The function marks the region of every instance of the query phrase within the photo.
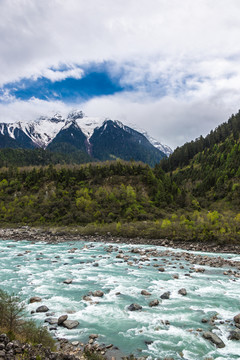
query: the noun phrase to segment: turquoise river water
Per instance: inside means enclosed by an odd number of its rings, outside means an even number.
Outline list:
[[[0,286],[3,290],[20,295],[26,304],[28,316],[43,323],[46,316],[43,312],[30,315],[31,311],[43,304],[48,306],[50,312],[55,313],[55,317],[68,313],[69,319],[79,321],[79,326],[71,330],[61,327],[52,332],[54,336],[67,338],[73,340],[88,341],[89,334],[95,333],[99,334],[98,342],[108,344],[113,343],[124,353],[139,356],[147,356],[151,359],[169,357],[192,360],[209,358],[218,359],[240,359],[240,341],[228,340],[233,317],[240,312],[240,279],[222,274],[229,269],[204,267],[205,273],[190,272],[190,276],[185,276],[193,265],[183,260],[178,261],[170,256],[164,263],[162,258],[153,258],[145,259],[142,255],[130,252],[134,247],[146,249],[151,247],[146,245],[135,246],[124,244],[113,244],[113,252],[106,252],[107,244],[82,242],[51,244],[40,242],[34,244],[27,241],[14,241],[0,240]],[[218,313],[218,319],[213,330],[224,342],[226,346],[220,349],[202,337],[202,333],[197,329],[210,330],[210,325],[201,323],[202,318],[210,318]],[[93,301],[98,303],[90,303],[81,298],[89,292],[101,289],[105,293],[102,298],[92,297]],[[115,258],[119,250],[130,256],[131,265],[120,258]],[[231,254],[209,254],[209,256],[221,256],[240,261],[240,256]],[[129,311],[128,306],[132,303],[139,303],[142,307],[142,311]],[[28,304],[30,296],[39,296],[43,299],[41,303]],[[166,291],[171,291],[170,299],[161,300],[159,296]],[[148,307],[149,302],[154,299],[159,299],[160,303],[155,307]],[[165,272],[159,272],[155,264],[164,264]],[[187,293],[186,297],[177,293],[180,288],[186,288]],[[149,291],[151,296],[141,296],[141,289]],[[73,279],[72,285],[63,284],[64,279]],[[159,252],[167,248],[155,247]],[[174,273],[179,275],[178,279],[173,278]],[[173,250],[175,253],[182,250]],[[74,251],[69,251],[74,247]]]

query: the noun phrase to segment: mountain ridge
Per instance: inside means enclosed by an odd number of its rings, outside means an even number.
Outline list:
[[[145,162],[153,166],[163,158],[169,155],[171,149],[167,146],[163,145],[148,135],[146,131],[137,130],[130,127],[117,120],[113,120],[94,117],[86,117],[81,110],[76,110],[71,112],[64,118],[59,112],[50,117],[42,116],[32,122],[0,123],[0,148],[19,148],[28,149],[41,148],[53,151],[65,152],[66,144],[70,144],[72,149],[80,150],[97,159],[102,160],[106,160],[116,158],[120,158],[124,160],[130,160],[132,159]],[[97,139],[98,135],[102,140],[104,132],[104,141]]]

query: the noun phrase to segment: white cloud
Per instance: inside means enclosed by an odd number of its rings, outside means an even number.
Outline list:
[[[39,75],[35,75],[34,77],[35,79],[39,77],[44,77],[52,81],[53,82],[57,81],[61,81],[67,78],[71,78],[80,79],[83,77],[84,71],[78,67],[74,67],[72,68],[67,70],[61,71],[56,70],[48,69],[43,70]]]
[[[114,76],[124,70],[121,80],[122,85],[134,85],[136,92],[94,99],[82,106],[89,115],[108,116],[136,123],[147,130],[154,136],[170,145],[175,146],[209,131],[238,110],[240,101],[240,25],[239,20],[240,0],[114,0],[67,0],[13,0],[0,2],[1,21],[0,26],[0,85],[24,77],[33,77],[46,76],[52,81],[61,80],[67,77],[82,78],[82,70],[76,65],[70,65],[66,71],[59,71],[59,64],[84,64],[89,62],[112,61],[111,74]],[[10,94],[5,94],[6,100],[13,102],[0,105],[0,117],[8,119],[12,118],[30,118],[41,112],[57,110],[66,111],[71,107],[60,102],[44,102],[34,99],[24,102],[8,98]]]

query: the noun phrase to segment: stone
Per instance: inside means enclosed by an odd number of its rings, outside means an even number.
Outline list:
[[[183,288],[179,290],[178,293],[184,296],[188,295],[187,294],[187,292],[185,288]]]
[[[160,267],[159,266],[158,271],[163,272],[166,270],[162,267]]]
[[[49,317],[51,318],[47,318],[46,317],[45,322],[49,323],[49,325],[54,325],[58,323],[58,319],[57,318],[53,318]]]
[[[146,290],[142,290],[141,292],[141,296],[142,295],[148,296],[152,294],[150,293]]]
[[[133,311],[141,310],[142,309],[142,305],[141,307],[140,305],[136,303],[132,303],[129,307],[128,305],[128,310]]]
[[[208,323],[208,319],[204,318],[200,321],[203,323]]]
[[[94,339],[98,338],[98,335],[96,334],[90,334],[89,337],[90,339]]]
[[[230,333],[229,338],[231,340],[240,340],[240,330],[238,329],[234,330],[233,329]]]
[[[63,322],[67,320],[68,316],[69,315],[63,315],[59,317],[57,321],[58,326],[59,325],[62,325]]]
[[[240,324],[240,313],[238,314],[234,317],[234,322]]]
[[[156,300],[152,300],[149,304],[150,307],[153,307],[159,305],[159,300],[155,299]]]
[[[68,329],[72,329],[77,327],[79,324],[79,322],[78,321],[66,320],[61,324]]]
[[[92,298],[86,295],[84,295],[83,298],[83,300],[88,301],[92,301]]]
[[[170,297],[170,291],[168,291],[164,293],[159,297],[162,299],[169,299]]]
[[[93,296],[98,297],[103,297],[104,294],[103,291],[99,290],[95,290],[97,291],[93,292]]]
[[[41,306],[36,309],[36,312],[46,312],[50,309],[46,306],[44,305]]]
[[[73,280],[74,279],[67,279],[62,282],[65,284],[71,284]]]
[[[71,344],[74,346],[78,346],[79,345],[79,341],[73,341]]]
[[[29,303],[39,302],[43,301],[41,300],[43,299],[37,296],[33,296],[35,297],[31,297],[29,300]]]
[[[210,340],[213,343],[219,348],[224,348],[225,346],[224,342],[215,334],[210,331],[207,331],[203,333],[203,337],[206,339]]]

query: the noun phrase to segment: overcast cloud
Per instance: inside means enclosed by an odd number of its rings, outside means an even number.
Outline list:
[[[0,82],[1,90],[0,121],[29,120],[39,115],[59,111],[66,112],[73,108],[81,108],[90,116],[105,116],[144,128],[154,137],[171,146],[175,147],[206,133],[228,118],[240,108],[240,25],[239,21],[240,7],[240,0],[67,0],[0,0],[1,21],[0,26]],[[27,79],[48,78],[51,82],[62,81],[68,78],[82,79],[89,64],[99,64],[108,62],[108,73],[112,80],[116,79],[123,90],[108,95],[104,92],[90,99],[70,101],[64,98],[46,99],[30,98],[26,100],[16,98],[9,86]],[[22,82],[22,87],[27,87],[26,83]]]

